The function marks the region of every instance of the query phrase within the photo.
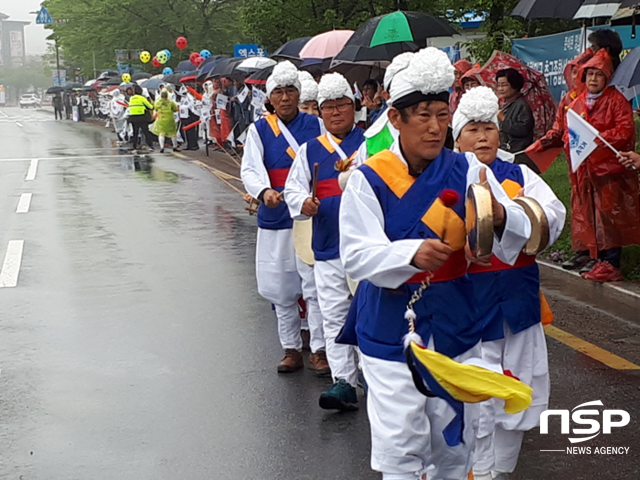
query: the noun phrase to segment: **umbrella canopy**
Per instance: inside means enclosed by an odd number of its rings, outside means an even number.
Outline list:
[[[531,68],[514,56],[503,52],[495,51],[488,62],[478,71],[477,75],[482,83],[495,89],[497,71],[508,68],[514,68],[523,76],[525,83],[521,91],[533,111],[535,122],[534,135],[536,139],[542,137],[553,126],[557,109],[557,104],[549,88],[543,73]]]
[[[185,61],[180,62],[176,68],[175,67],[174,71],[179,72],[191,72],[198,69],[197,68],[192,62],[188,60],[183,60]]]
[[[74,82],[70,82],[69,84],[68,82],[64,88],[67,92],[68,91],[75,89],[79,89],[83,87],[83,85],[79,83]]]
[[[201,65],[196,72],[197,81],[204,81],[213,68],[224,59],[229,58],[228,56],[217,56],[215,57],[211,57],[201,64]]]
[[[256,72],[270,66],[274,66],[277,62],[273,59],[262,57],[251,57],[241,61],[236,68],[239,70],[250,73]]]
[[[629,52],[616,70],[609,84],[628,88],[640,86],[640,47],[636,47]]]
[[[299,55],[300,51],[312,37],[303,37],[294,39],[287,42],[278,48],[271,56],[272,58],[281,59],[298,59],[301,57]]]
[[[333,30],[315,36],[308,41],[299,53],[299,57],[303,59],[309,58],[322,59],[335,57],[343,48],[346,43],[353,35],[355,31],[349,30]]]
[[[53,94],[64,92],[65,89],[62,87],[57,86],[53,86],[53,87],[48,88],[45,93],[50,95]]]
[[[139,73],[134,73],[131,77],[132,81],[136,81],[140,80],[147,79],[151,78],[152,75],[148,73],[144,72],[137,72]]]
[[[119,72],[115,70],[105,70],[107,71],[103,71],[98,77],[98,80],[105,80],[109,78],[117,76],[118,77],[120,76]]]
[[[621,0],[616,2],[615,0],[585,0],[574,16],[574,19],[587,19],[603,17],[610,17],[614,15],[620,6]]]
[[[123,82],[120,76],[115,76],[107,79],[103,84],[103,86],[109,86],[118,85]]]
[[[562,19],[569,20],[573,19],[584,0],[521,0],[511,13],[511,16],[520,17],[530,20],[533,19]]]
[[[359,86],[361,90],[365,81],[369,79],[383,79],[385,70],[381,66],[364,64],[342,63],[330,69],[331,71],[341,73],[348,81],[352,85],[356,82]]]
[[[274,66],[271,66],[264,69],[254,73],[245,79],[245,83],[256,85],[265,85],[268,78],[272,73]]]
[[[187,83],[196,82],[197,76],[196,77],[195,72],[191,72],[194,73],[194,74],[187,75],[180,79],[180,83]]]
[[[421,12],[397,11],[390,14],[375,17],[363,23],[348,41],[346,45],[354,45],[368,47],[373,47],[400,42],[412,42],[421,47],[426,46],[426,39],[436,37],[451,36],[459,34],[445,20]]]
[[[98,81],[96,80],[98,79],[91,79],[93,80],[88,80],[90,81],[85,82],[84,86],[91,86]]]
[[[178,84],[182,78],[186,76],[187,74],[180,72],[175,72],[173,73],[168,75],[163,78],[163,82],[165,83]]]
[[[341,52],[333,59],[332,67],[344,62],[351,63],[359,63],[386,67],[398,54],[405,52],[416,52],[420,47],[416,44],[412,42],[399,42],[386,44],[373,47],[368,47],[352,44],[353,36]]]
[[[227,77],[240,72],[236,72],[238,65],[246,59],[242,58],[226,58],[217,64],[208,74],[207,78],[211,78],[227,76]]]
[[[144,87],[145,88],[149,90],[158,90],[160,86],[161,85],[165,83],[163,79],[159,78],[152,78],[150,79],[145,82]]]

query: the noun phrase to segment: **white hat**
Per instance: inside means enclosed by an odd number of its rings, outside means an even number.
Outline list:
[[[306,71],[298,71],[298,77],[301,85],[300,98],[299,103],[301,104],[310,101],[317,101],[318,93],[318,84],[310,73]]]
[[[390,104],[397,108],[404,108],[427,100],[437,100],[448,102],[450,88],[455,81],[454,68],[447,54],[443,51],[433,47],[428,47],[415,53],[411,58],[408,66],[396,74],[390,86]]]
[[[499,103],[498,98],[491,88],[484,86],[478,86],[466,92],[461,98],[457,109],[454,114],[452,122],[453,138],[457,140],[462,130],[468,123],[475,122],[480,122],[493,123],[499,127],[497,115],[499,108]]]
[[[282,87],[293,86],[299,91],[302,89],[298,77],[298,71],[294,64],[287,60],[275,65],[272,73],[267,80],[266,85],[267,97],[270,97],[273,91],[277,88]]]
[[[383,81],[383,86],[384,90],[388,92],[392,80],[398,72],[408,67],[412,58],[414,54],[413,52],[404,52],[394,57],[390,65],[386,69]]]
[[[346,97],[355,102],[355,98],[349,83],[344,76],[339,73],[331,73],[323,75],[318,86],[318,105],[321,107],[324,102],[328,100],[335,100]]]

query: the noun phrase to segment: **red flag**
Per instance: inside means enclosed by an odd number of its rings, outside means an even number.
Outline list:
[[[539,139],[525,150],[526,155],[537,165],[541,173],[544,173],[560,154],[563,150],[562,147],[554,147],[543,150]]]

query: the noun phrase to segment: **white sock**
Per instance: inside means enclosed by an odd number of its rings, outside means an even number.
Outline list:
[[[160,148],[163,149],[165,148],[165,137],[163,136],[158,136]]]
[[[177,137],[173,137],[175,138],[172,138],[173,148],[178,148],[178,146]]]

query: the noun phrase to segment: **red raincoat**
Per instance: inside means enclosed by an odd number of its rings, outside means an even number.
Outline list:
[[[638,173],[622,166],[613,151],[597,140],[598,146],[575,173],[575,187],[572,192],[572,250],[589,250],[592,258],[597,258],[598,251],[640,243],[640,209]],[[635,147],[635,127],[631,105],[615,87],[606,87],[591,109],[587,107],[587,92],[586,88],[569,107],[582,116],[599,131],[601,136],[619,151],[632,151]],[[584,82],[584,75],[589,68],[596,68],[604,72],[608,82],[613,74],[612,62],[605,50],[600,50],[593,58],[583,65],[578,75],[578,82]],[[565,131],[565,145],[568,145],[568,133]]]
[[[462,59],[454,63],[454,68],[460,72],[461,72],[461,76],[460,80],[456,81],[453,87],[449,102],[450,111],[453,116],[458,106],[459,102],[461,98],[464,93],[461,83],[461,79],[464,74],[473,68],[471,64],[468,60]]]

